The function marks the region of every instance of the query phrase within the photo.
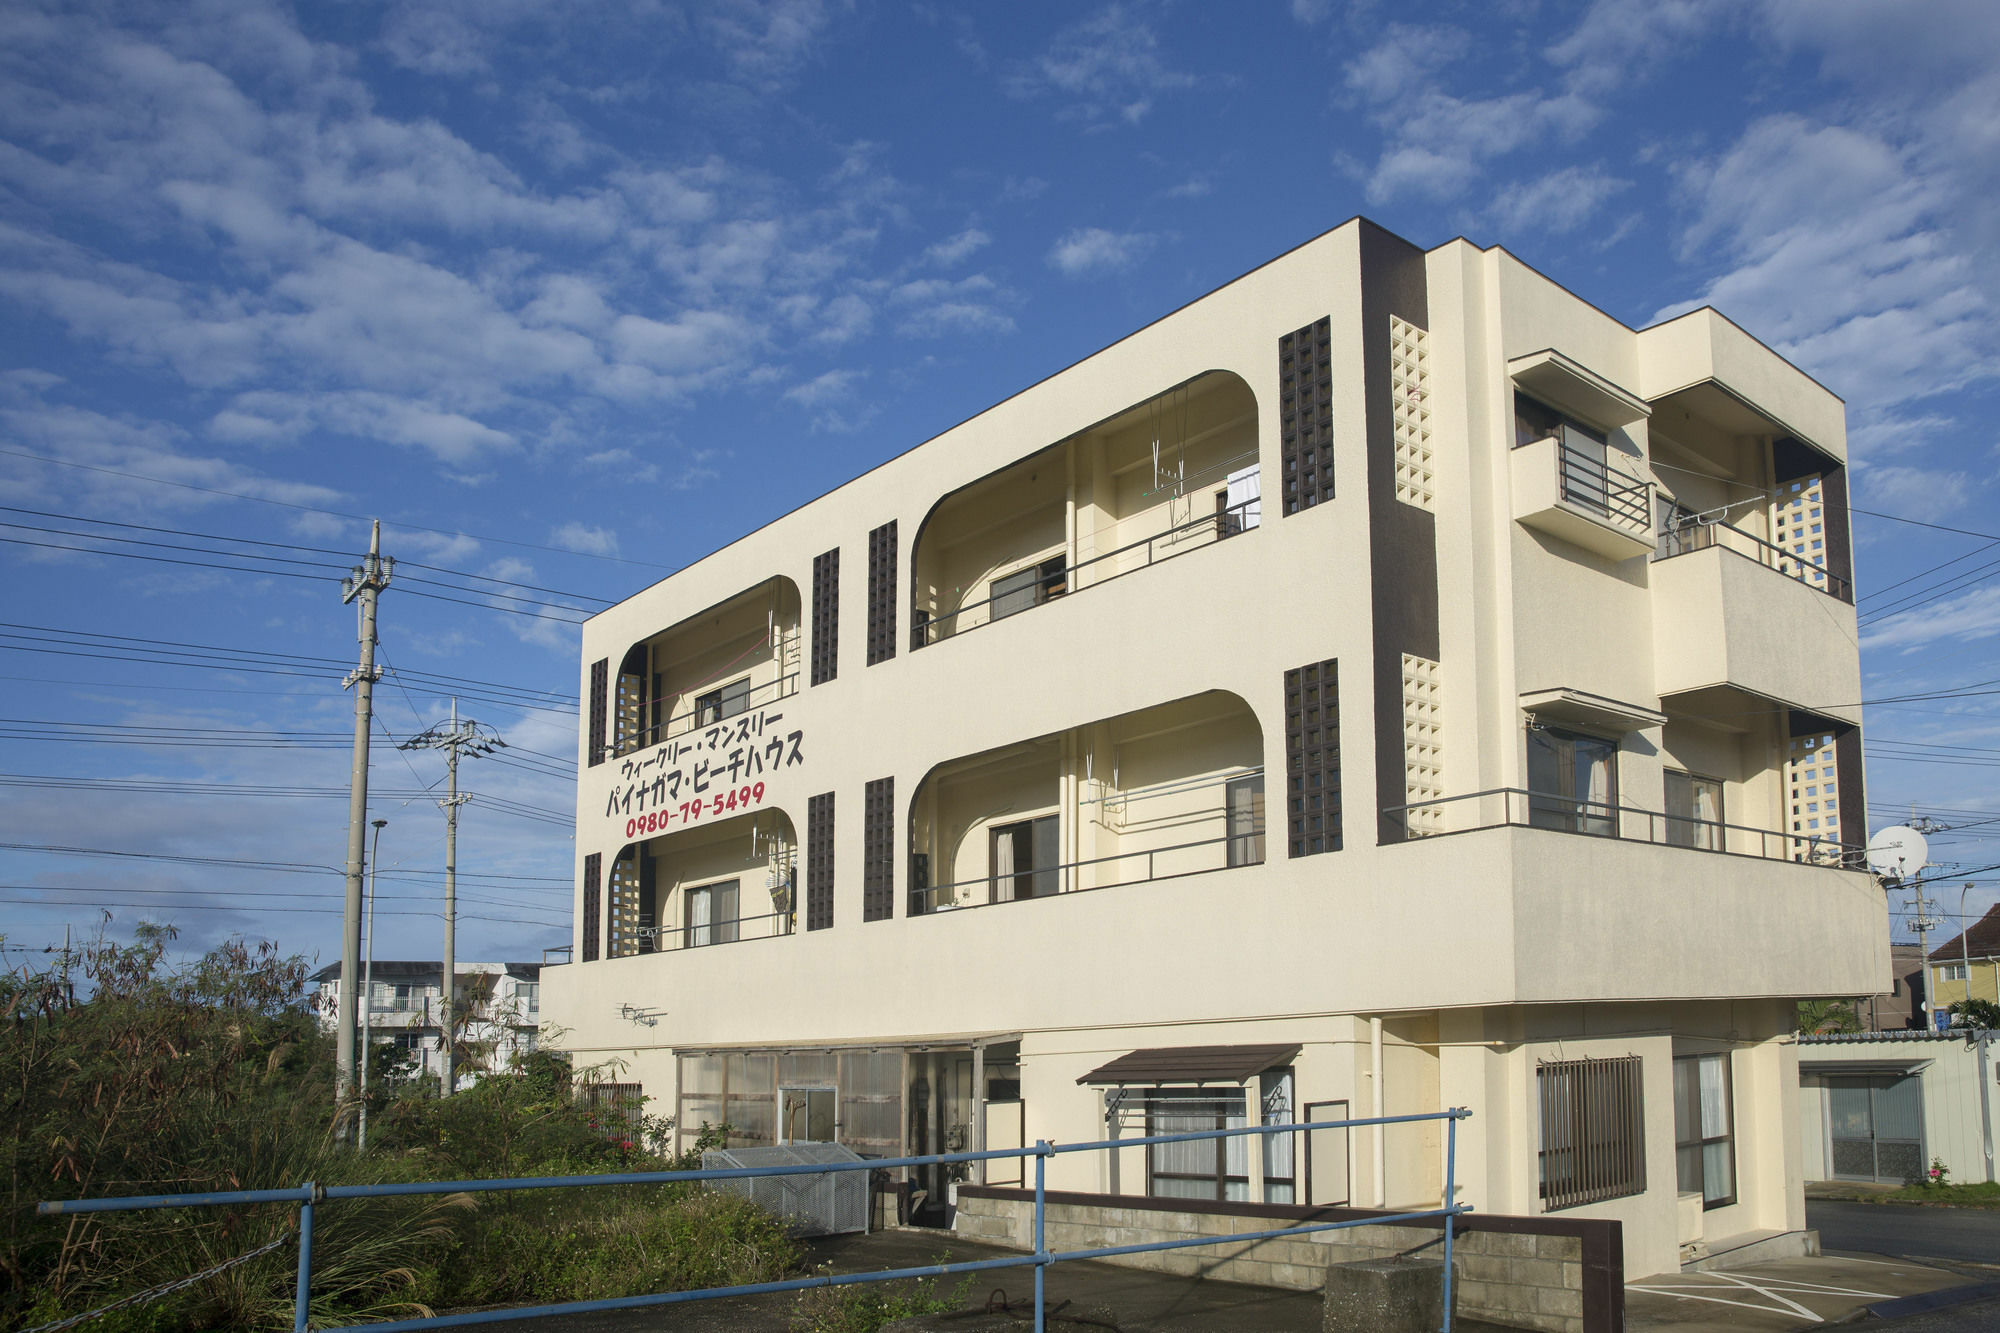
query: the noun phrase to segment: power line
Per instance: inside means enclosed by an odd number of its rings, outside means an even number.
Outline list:
[[[50,465],[67,467],[230,498],[363,522],[371,521],[367,516],[203,486],[11,449],[0,448],[0,453]],[[580,558],[671,571],[677,567],[652,562],[466,532],[429,527],[419,524],[405,522],[395,525],[406,530],[549,552]]]

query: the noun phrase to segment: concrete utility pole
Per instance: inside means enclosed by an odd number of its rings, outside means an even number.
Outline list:
[[[445,749],[447,756],[449,782],[448,795],[440,804],[447,813],[446,865],[441,1008],[442,1074],[440,1096],[448,1096],[455,1092],[456,1068],[453,1031],[455,988],[455,881],[458,808],[470,798],[458,792],[458,765],[461,754],[483,755],[506,745],[491,728],[482,729],[473,719],[458,719],[454,698],[450,723],[435,725],[400,745],[400,749]]]
[[[378,594],[390,584],[394,561],[380,556],[380,520],[373,523],[369,555],[342,582],[342,604],[358,601],[360,657],[358,667],[345,678],[344,687],[355,688],[355,714],[348,839],[339,1021],[337,1043],[337,1100],[344,1106],[356,1087],[356,1021],[360,968],[364,854],[373,684],[381,677],[375,661]]]
[[[379,842],[382,830],[388,822],[385,818],[376,818],[372,823],[374,834],[369,858],[366,922],[366,951],[363,975],[363,996],[361,1016],[360,1099],[358,1122],[358,1147],[365,1149],[366,1145],[368,1084],[372,1050],[372,1010],[373,1006],[372,973],[373,923],[376,899],[376,875],[379,864]]]
[[[1910,925],[1919,935],[1921,955],[1925,978],[1925,991],[1923,1001],[1926,1030],[1934,1030],[1936,971],[1929,961],[1928,932],[1939,924],[1938,919],[1930,915],[1931,902],[1924,896],[1924,882],[1919,878],[1910,885],[1916,895]]]

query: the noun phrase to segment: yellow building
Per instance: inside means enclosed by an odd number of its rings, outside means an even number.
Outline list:
[[[1842,402],[1711,309],[1635,332],[1504,252],[1457,240],[1426,252],[1358,218],[1322,235],[598,614],[584,626],[574,962],[545,970],[545,1013],[583,1060],[614,1060],[687,1130],[727,1120],[745,1143],[835,1138],[872,1154],[1470,1107],[1457,1154],[1460,1199],[1486,1212],[1617,1218],[1633,1276],[1752,1238],[1803,1237],[1794,1000],[1887,988],[1884,896],[1850,856],[1865,835]],[[1052,1189],[1248,1201],[1436,1206],[1444,1156],[1435,1123],[1244,1148],[1056,1158]]]
[[[2000,1001],[2000,905],[1995,905],[1981,918],[1932,952],[1927,958],[1933,1010],[1946,1009],[1970,999]]]

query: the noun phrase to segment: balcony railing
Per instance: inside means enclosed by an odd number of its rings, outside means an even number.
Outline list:
[[[910,890],[910,915],[927,915],[1043,897],[1166,880],[1259,864],[1264,860],[1265,836],[1261,821],[1247,832],[1120,853],[1049,866],[1025,866],[1003,873]],[[1083,884],[1085,869],[1119,866],[1119,879]],[[1127,877],[1127,868],[1144,872]]]
[[[913,647],[924,647],[1042,604],[1096,586],[1201,547],[1206,547],[1261,525],[1261,501],[1258,496],[1169,527],[1160,532],[1042,575],[1031,588],[998,593],[941,615],[917,608],[912,631]],[[1126,569],[1121,562],[1134,555],[1143,557]]]
[[[1651,529],[1650,488],[1648,483],[1611,465],[1601,450],[1593,451],[1580,448],[1566,438],[1558,441],[1557,462],[1560,491],[1564,500],[1590,511],[1619,526],[1643,532]]]
[[[1514,788],[1499,788],[1431,801],[1384,808],[1384,817],[1399,822],[1411,840],[1504,827],[1534,827],[1581,835],[1824,866],[1865,868],[1865,848],[1825,837],[1734,824]]]
[[[611,757],[616,758],[648,748],[669,739],[715,725],[755,708],[789,697],[798,691],[799,672],[793,671],[760,685],[752,686],[741,698],[728,700],[729,713],[722,713],[719,708],[695,707],[657,723],[632,721],[633,714],[641,718],[662,699],[621,700],[619,725],[610,748]],[[671,697],[685,697],[684,690]]]
[[[643,914],[631,932],[631,944],[614,955],[622,957],[645,953],[672,951],[786,936],[794,932],[794,913],[788,908],[758,916],[728,918],[699,925],[671,927],[651,925]]]
[[[1825,566],[1783,549],[1720,519],[1684,523],[1659,532],[1654,557],[1655,562],[1714,547],[1727,549],[1845,602],[1853,602],[1853,589],[1849,581],[1833,573]]]

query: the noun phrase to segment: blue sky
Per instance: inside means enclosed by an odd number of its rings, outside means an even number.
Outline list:
[[[56,3],[13,0],[0,21],[0,512],[4,587],[0,930],[12,949],[59,942],[64,925],[172,919],[196,949],[238,931],[335,958],[345,796],[351,700],[337,685],[355,634],[334,582],[380,516],[400,577],[384,600],[375,813],[384,818],[382,956],[435,956],[443,832],[436,757],[392,747],[445,714],[454,691],[513,745],[506,762],[468,761],[461,958],[530,958],[566,937],[576,613],[637,588],[1358,212],[1425,246],[1459,235],[1503,246],[1631,325],[1710,301],[1848,400],[1857,508],[1965,531],[1857,517],[1867,698],[1869,722],[1873,825],[1911,814],[1996,823],[1934,838],[1934,855],[1972,870],[2000,857],[2000,731],[1993,649],[2000,619],[1995,500],[2000,220],[2000,6],[1832,0],[1438,4],[1411,25],[1407,6],[1320,3],[948,6],[887,0],[714,0],[699,4]]]

